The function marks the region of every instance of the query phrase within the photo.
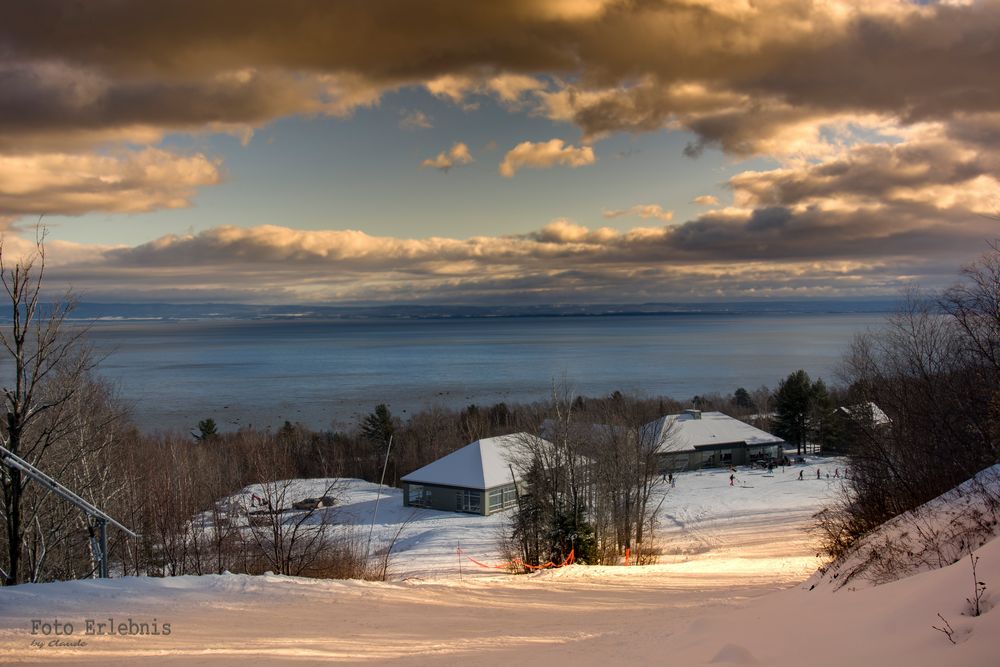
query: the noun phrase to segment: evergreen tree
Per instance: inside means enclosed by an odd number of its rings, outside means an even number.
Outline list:
[[[396,421],[386,404],[380,404],[375,407],[375,410],[363,419],[361,425],[361,436],[373,446],[374,459],[372,468],[371,479],[378,482],[381,478],[381,473],[391,442],[396,430]],[[391,467],[388,471],[387,483],[394,485],[397,483],[397,473],[396,456],[391,456],[388,462]]]
[[[213,440],[218,437],[217,426],[213,418],[207,418],[198,422],[198,433],[191,433],[197,441],[202,442]]]
[[[813,401],[813,385],[806,371],[801,369],[792,373],[780,383],[775,396],[776,417],[774,426],[775,434],[782,438],[787,442],[795,444],[797,449],[797,453],[801,455],[809,435],[810,418]]]
[[[593,528],[585,517],[584,507],[578,507],[575,511],[571,509],[557,512],[554,518],[554,525],[548,540],[553,550],[549,559],[558,564],[562,562],[573,552],[575,561],[583,563],[592,563],[597,561],[597,544]]]
[[[743,387],[739,387],[734,393],[733,398],[733,403],[738,407],[742,409],[751,409],[753,406],[753,401],[747,389]]]
[[[380,404],[375,407],[375,411],[366,416],[362,422],[361,427],[362,434],[366,440],[378,448],[383,449],[388,446],[389,439],[394,433],[394,427],[393,418],[387,404]]]
[[[812,385],[812,391],[809,424],[809,438],[820,447],[821,451],[836,449],[840,438],[839,422],[836,417],[834,403],[823,380],[819,379]]]

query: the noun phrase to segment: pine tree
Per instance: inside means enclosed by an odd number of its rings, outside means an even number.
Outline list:
[[[813,403],[813,385],[806,371],[801,369],[792,373],[780,383],[775,396],[776,419],[774,429],[776,434],[787,442],[795,444],[800,456],[809,436],[809,428],[811,408]]]
[[[375,407],[374,412],[366,416],[362,423],[361,428],[362,434],[364,438],[377,447],[382,448],[387,446],[390,438],[394,432],[393,418],[386,404],[380,404]]]
[[[197,441],[204,442],[212,440],[218,437],[217,425],[211,417],[198,422],[198,433],[191,433]]]
[[[829,449],[836,449],[840,436],[839,422],[835,414],[834,404],[822,379],[818,379],[813,385],[810,410],[809,425],[809,436],[812,442],[818,445],[821,451]]]
[[[372,469],[372,479],[378,481],[381,469],[396,430],[396,421],[386,404],[378,404],[374,411],[365,417],[361,424],[361,431],[363,438],[373,446],[374,462]],[[389,461],[391,468],[388,472],[388,483],[395,485],[397,481],[397,472],[396,457],[392,456]]]
[[[753,401],[747,389],[743,387],[738,387],[734,393],[733,397],[733,401],[736,406],[742,409],[751,409],[753,406]]]

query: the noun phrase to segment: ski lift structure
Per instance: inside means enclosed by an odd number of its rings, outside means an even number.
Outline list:
[[[90,517],[95,525],[91,530],[91,538],[93,549],[98,558],[98,577],[109,578],[109,571],[107,537],[107,528],[109,524],[119,529],[131,537],[138,539],[139,535],[34,466],[0,445],[0,459],[7,467],[18,470],[47,489],[78,508]]]

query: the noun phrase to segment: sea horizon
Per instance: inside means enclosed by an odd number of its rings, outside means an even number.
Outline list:
[[[236,306],[228,307],[161,305],[111,309],[83,303],[76,316],[87,315],[89,341],[102,360],[97,370],[131,407],[132,420],[144,431],[191,431],[200,419],[213,418],[224,431],[247,427],[278,429],[286,420],[316,429],[347,428],[382,402],[404,420],[415,411],[434,406],[460,410],[470,404],[529,403],[547,398],[554,383],[566,382],[574,395],[599,396],[618,391],[689,401],[694,395],[775,386],[787,374],[800,368],[834,383],[837,367],[853,335],[880,324],[896,302],[885,300],[829,300],[821,301],[703,302],[618,310],[605,304],[584,312],[569,312],[562,307],[424,307],[419,313],[399,307],[335,312],[312,308],[307,315],[292,315],[287,307]]]

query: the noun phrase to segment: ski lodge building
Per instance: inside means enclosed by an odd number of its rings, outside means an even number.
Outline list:
[[[514,464],[514,455],[518,446],[528,438],[538,438],[525,433],[513,434],[478,440],[402,477],[404,506],[489,515],[516,506],[520,476]]]
[[[746,465],[756,460],[774,460],[782,457],[784,443],[782,439],[720,412],[689,409],[680,414],[664,416],[642,427],[656,443],[661,468],[664,472],[686,470],[710,466]]]

